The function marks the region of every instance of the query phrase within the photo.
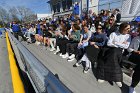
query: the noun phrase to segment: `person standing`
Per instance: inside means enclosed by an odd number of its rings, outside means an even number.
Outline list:
[[[135,88],[138,84],[140,81],[140,27],[139,27],[137,32],[139,33],[137,37],[134,37],[128,49],[128,50],[131,54],[129,57],[129,61],[130,61],[136,64],[136,67],[134,69],[134,73],[133,73],[131,86],[129,88],[129,93],[136,93]]]
[[[116,15],[116,23],[120,23],[121,17],[121,15],[119,9],[115,9]]]
[[[75,16],[75,18],[78,18],[79,14],[79,6],[78,2],[75,2],[74,9],[73,8],[73,13]]]
[[[108,81],[114,82],[120,87],[122,87],[123,76],[120,64],[122,58],[122,54],[125,48],[126,50],[129,46],[131,39],[130,35],[128,34],[130,30],[130,25],[127,23],[122,23],[120,26],[119,31],[111,33],[111,35],[110,35],[107,43],[107,47],[108,47],[104,53],[100,54],[99,59],[98,57],[97,73],[97,78],[99,83],[101,83],[105,81],[105,80]]]
[[[20,27],[16,22],[15,20],[12,25],[12,30],[14,35],[17,40],[19,40],[19,36],[18,38],[20,31]]]

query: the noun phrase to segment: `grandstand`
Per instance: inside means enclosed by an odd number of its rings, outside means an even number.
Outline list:
[[[85,11],[89,10],[93,11],[94,9],[94,12],[98,13],[98,7],[96,7],[94,6],[98,6],[98,1],[100,0],[50,0],[50,3],[49,1],[52,11],[52,12],[54,15],[55,16],[59,16],[72,13],[73,6],[74,2],[78,2],[79,4],[80,14],[82,13],[80,12],[87,10]]]
[[[91,13],[96,12],[94,13],[98,14],[98,12],[100,9],[100,7],[104,7],[105,6],[109,8],[107,9],[111,9],[111,6],[115,7],[116,6],[112,6],[116,3],[118,2],[116,0],[116,2],[111,0],[108,1],[107,3],[101,4],[100,3],[101,0],[50,0],[50,5],[52,10],[52,14],[54,14],[54,17],[61,16],[67,14],[71,14],[72,12],[74,2],[78,2],[79,4],[80,10],[80,14],[84,11],[90,11]],[[129,21],[133,20],[136,16],[139,16],[140,12],[139,14],[140,10],[139,12],[140,4],[140,0],[119,0],[118,3],[121,5],[118,7],[121,11],[122,17],[121,21]]]
[[[134,19],[135,17],[139,16],[140,12],[139,10],[140,6],[140,1],[138,0],[122,0],[122,12],[121,10],[122,17],[122,21],[130,21]]]

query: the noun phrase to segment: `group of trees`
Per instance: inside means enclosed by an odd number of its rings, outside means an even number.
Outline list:
[[[13,21],[17,21],[22,23],[26,23],[31,22],[36,20],[37,18],[36,14],[30,9],[23,6],[13,7],[12,7],[8,9],[6,9],[0,6],[0,24],[2,24]]]

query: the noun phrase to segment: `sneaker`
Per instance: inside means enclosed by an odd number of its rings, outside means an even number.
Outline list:
[[[80,64],[83,62],[80,60],[78,62],[73,65],[73,67],[77,67],[81,65]]]
[[[27,43],[31,43],[31,39],[29,37],[27,40]]]
[[[88,73],[90,69],[89,68],[85,68],[84,71],[84,73]]]
[[[78,63],[75,64],[77,67],[81,65]]]
[[[42,43],[38,42],[35,44],[39,45]]]
[[[135,88],[131,87],[129,87],[129,93],[136,93]]]
[[[68,58],[69,56],[67,52],[66,54],[62,55],[62,58]]]
[[[63,56],[61,52],[59,56],[62,57]]]
[[[69,59],[71,59],[75,58],[75,54],[71,54],[73,55],[69,56]]]
[[[56,54],[57,54],[61,51],[57,50],[53,53]]]
[[[75,58],[70,59],[69,57],[67,60],[69,62],[76,60],[75,59]]]
[[[103,83],[105,80],[100,79],[96,80],[100,83]]]
[[[122,87],[122,82],[116,82],[116,84],[118,87]]]
[[[50,51],[55,51],[55,48],[51,48]]]
[[[75,63],[73,66],[73,67],[77,67],[81,65],[79,63]]]

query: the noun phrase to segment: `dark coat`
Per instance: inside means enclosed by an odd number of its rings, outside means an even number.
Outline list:
[[[99,56],[98,58],[97,73],[97,78],[100,79],[108,81],[121,82],[122,82],[122,71],[120,65],[121,60],[122,56],[122,49],[118,48],[103,48],[100,52],[98,56]]]

